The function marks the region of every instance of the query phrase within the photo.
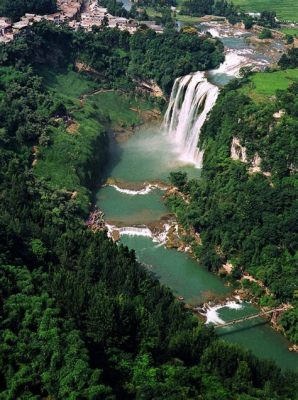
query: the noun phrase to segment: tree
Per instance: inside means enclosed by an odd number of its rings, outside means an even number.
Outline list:
[[[169,178],[171,183],[179,189],[179,190],[184,191],[185,187],[187,183],[187,173],[181,172],[171,172]]]
[[[14,0],[13,2],[9,0],[2,0],[0,4],[1,15],[4,15],[14,20],[17,20],[26,13],[34,13],[42,15],[54,13],[57,9],[55,0]]]

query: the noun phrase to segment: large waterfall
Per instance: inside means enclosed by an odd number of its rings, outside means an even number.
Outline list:
[[[182,160],[195,164],[199,168],[202,163],[202,154],[197,147],[201,129],[206,119],[209,112],[215,104],[219,90],[216,86],[209,83],[202,72],[198,72],[193,74],[182,77],[176,79],[173,87],[168,108],[164,120],[165,129],[178,145]]]

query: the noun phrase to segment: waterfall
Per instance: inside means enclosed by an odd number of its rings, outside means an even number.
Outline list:
[[[145,227],[122,227],[118,229],[121,237],[123,235],[133,236],[137,236],[152,237],[152,233],[149,228]]]
[[[197,308],[197,311],[202,315],[206,317],[206,324],[212,323],[215,325],[220,325],[225,323],[227,321],[225,321],[219,316],[218,311],[225,308],[236,310],[239,310],[243,308],[243,304],[239,303],[235,301],[226,301],[224,304],[212,306],[208,304],[205,304],[203,308]]]
[[[200,132],[209,112],[215,104],[219,90],[216,86],[209,83],[202,72],[196,72],[196,73],[182,77],[176,79],[172,91],[168,108],[165,115],[164,122],[165,130],[178,145],[182,160],[196,165],[199,169],[202,164],[202,159],[203,153],[197,148]]]

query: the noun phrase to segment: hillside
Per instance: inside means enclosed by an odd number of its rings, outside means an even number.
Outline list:
[[[233,266],[233,277],[238,280],[245,272],[264,282],[269,292],[255,284],[239,281],[239,285],[251,286],[250,290],[259,298],[260,305],[271,307],[282,302],[294,304],[294,308],[283,316],[280,321],[292,341],[298,343],[297,320],[297,282],[295,250],[297,245],[297,234],[295,230],[296,211],[295,206],[297,178],[298,148],[297,138],[298,124],[297,106],[298,92],[297,69],[253,74],[239,82],[233,82],[223,90],[202,131],[200,139],[200,146],[205,149],[201,180],[192,180],[181,189],[191,198],[189,205],[184,204],[176,198],[169,199],[169,204],[181,217],[181,222],[186,226],[193,226],[201,235],[203,246],[195,246],[194,251],[202,264],[214,271],[221,270],[222,265],[228,262]]]
[[[133,87],[125,78],[128,68],[128,60],[123,60],[123,51],[128,49],[128,37],[117,31],[103,31],[96,34],[72,33],[66,29],[43,24],[33,28],[29,35],[0,49],[0,133],[1,151],[0,194],[0,311],[0,398],[4,400],[27,399],[80,399],[85,400],[180,399],[239,400],[268,398],[276,400],[290,400],[297,389],[294,372],[285,374],[270,361],[260,361],[249,352],[219,340],[212,329],[203,325],[175,299],[170,290],[159,283],[137,260],[133,251],[122,245],[116,246],[103,231],[94,232],[87,228],[85,221],[88,213],[95,181],[99,183],[107,157],[107,133],[115,123],[125,124],[139,122],[129,109],[137,100]],[[116,99],[116,91],[87,97],[82,97],[99,87],[126,90],[126,95]],[[92,64],[92,74],[78,74],[75,70],[78,61]],[[114,106],[123,108],[118,116],[110,109]],[[41,66],[39,60],[47,60]]]

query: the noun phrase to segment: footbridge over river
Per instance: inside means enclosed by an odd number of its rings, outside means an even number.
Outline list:
[[[246,321],[261,317],[272,315],[272,319],[276,322],[277,317],[280,313],[285,311],[292,307],[286,304],[277,308],[272,309],[267,311],[262,311],[256,314],[255,314],[240,318],[229,321],[222,324],[218,324],[213,327],[218,328],[220,328],[230,326]]]

